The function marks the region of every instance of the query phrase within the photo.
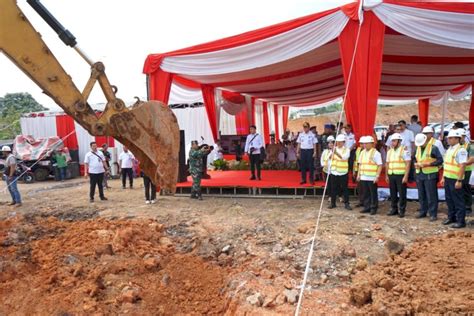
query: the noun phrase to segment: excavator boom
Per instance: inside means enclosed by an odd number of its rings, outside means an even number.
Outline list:
[[[111,85],[105,73],[105,67],[101,62],[94,63],[77,47],[75,38],[44,8],[38,0],[27,0],[31,5],[56,32],[67,45],[74,47],[91,66],[91,76],[82,93],[77,87],[18,6],[15,0],[0,0],[0,50],[28,76],[69,115],[73,118],[92,135],[105,135],[113,137],[123,144],[129,147],[139,160],[143,171],[151,178],[155,185],[174,193],[177,179],[178,169],[179,129],[176,118],[171,110],[163,104],[155,101],[143,102],[138,101],[131,109],[127,108],[122,100],[118,99],[115,94],[117,89]],[[97,81],[100,86],[107,101],[104,111],[98,116],[86,101]]]

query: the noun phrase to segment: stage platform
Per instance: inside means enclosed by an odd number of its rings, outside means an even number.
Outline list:
[[[226,196],[257,197],[293,197],[297,198],[310,197],[322,196],[325,183],[322,181],[318,181],[313,185],[300,185],[300,172],[289,170],[262,170],[262,180],[249,180],[250,173],[247,169],[243,171],[209,171],[210,179],[203,179],[202,184],[203,194],[210,195]],[[177,184],[177,195],[190,195],[192,183],[191,177],[187,177],[189,181]],[[356,185],[349,179],[349,193],[353,195],[356,191]],[[384,180],[379,182],[379,188],[388,188],[387,184]],[[416,188],[415,183],[410,183],[409,187]]]

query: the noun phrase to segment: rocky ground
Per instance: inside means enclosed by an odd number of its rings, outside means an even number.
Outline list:
[[[0,193],[0,315],[20,314],[71,315],[75,314],[190,315],[212,314],[241,315],[261,315],[290,314],[294,312],[319,205],[320,199],[289,200],[283,199],[208,198],[201,202],[193,202],[185,197],[160,197],[157,205],[144,204],[141,181],[134,190],[121,190],[117,181],[112,181],[113,189],[106,192],[109,201],[88,203],[87,183],[80,179],[63,183],[47,182],[20,186],[26,203],[20,208],[7,207],[8,195]],[[417,205],[411,201],[408,207],[408,216],[402,219],[386,217],[388,203],[382,203],[380,215],[372,216],[342,209],[323,210],[303,303],[302,315],[329,314],[361,314],[468,313],[473,311],[474,242],[472,225],[458,232],[427,220],[414,218]],[[445,205],[441,204],[441,219],[446,211]]]

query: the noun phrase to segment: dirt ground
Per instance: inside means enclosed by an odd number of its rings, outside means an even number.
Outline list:
[[[88,184],[83,178],[62,183],[46,182],[19,186],[25,202],[21,208],[12,208],[6,205],[10,197],[0,192],[0,315],[82,315],[86,314],[177,315],[288,315],[294,313],[320,199],[283,199],[207,198],[203,201],[193,201],[186,197],[160,196],[156,205],[145,205],[140,179],[134,190],[121,190],[118,181],[111,181],[113,189],[106,191],[108,201],[88,203]],[[302,315],[328,314],[379,315],[391,314],[444,313],[468,314],[474,310],[474,242],[472,226],[456,232],[441,225],[441,220],[431,224],[427,219],[414,219],[417,203],[409,202],[407,218],[386,217],[388,202],[383,202],[378,215],[372,216],[342,209],[323,210],[320,227],[303,302]],[[440,218],[444,218],[446,210],[444,203],[440,207]]]

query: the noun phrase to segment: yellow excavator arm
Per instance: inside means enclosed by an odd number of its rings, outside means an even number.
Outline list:
[[[17,5],[16,0],[0,0],[0,50],[27,75],[70,116],[71,116],[92,135],[104,135],[111,136],[130,148],[140,162],[142,170],[151,178],[154,184],[171,192],[175,191],[178,171],[179,137],[179,129],[176,118],[170,108],[159,102],[154,101],[144,102],[138,101],[131,109],[127,108],[124,102],[116,97],[116,88],[111,85],[105,73],[105,66],[100,62],[93,63],[79,48],[73,35],[60,24],[38,0],[26,0],[56,32],[64,43],[74,48],[86,61],[91,67],[91,75],[83,91],[79,91],[74,83],[21,10]],[[97,81],[107,101],[104,111],[98,116],[86,101]]]

